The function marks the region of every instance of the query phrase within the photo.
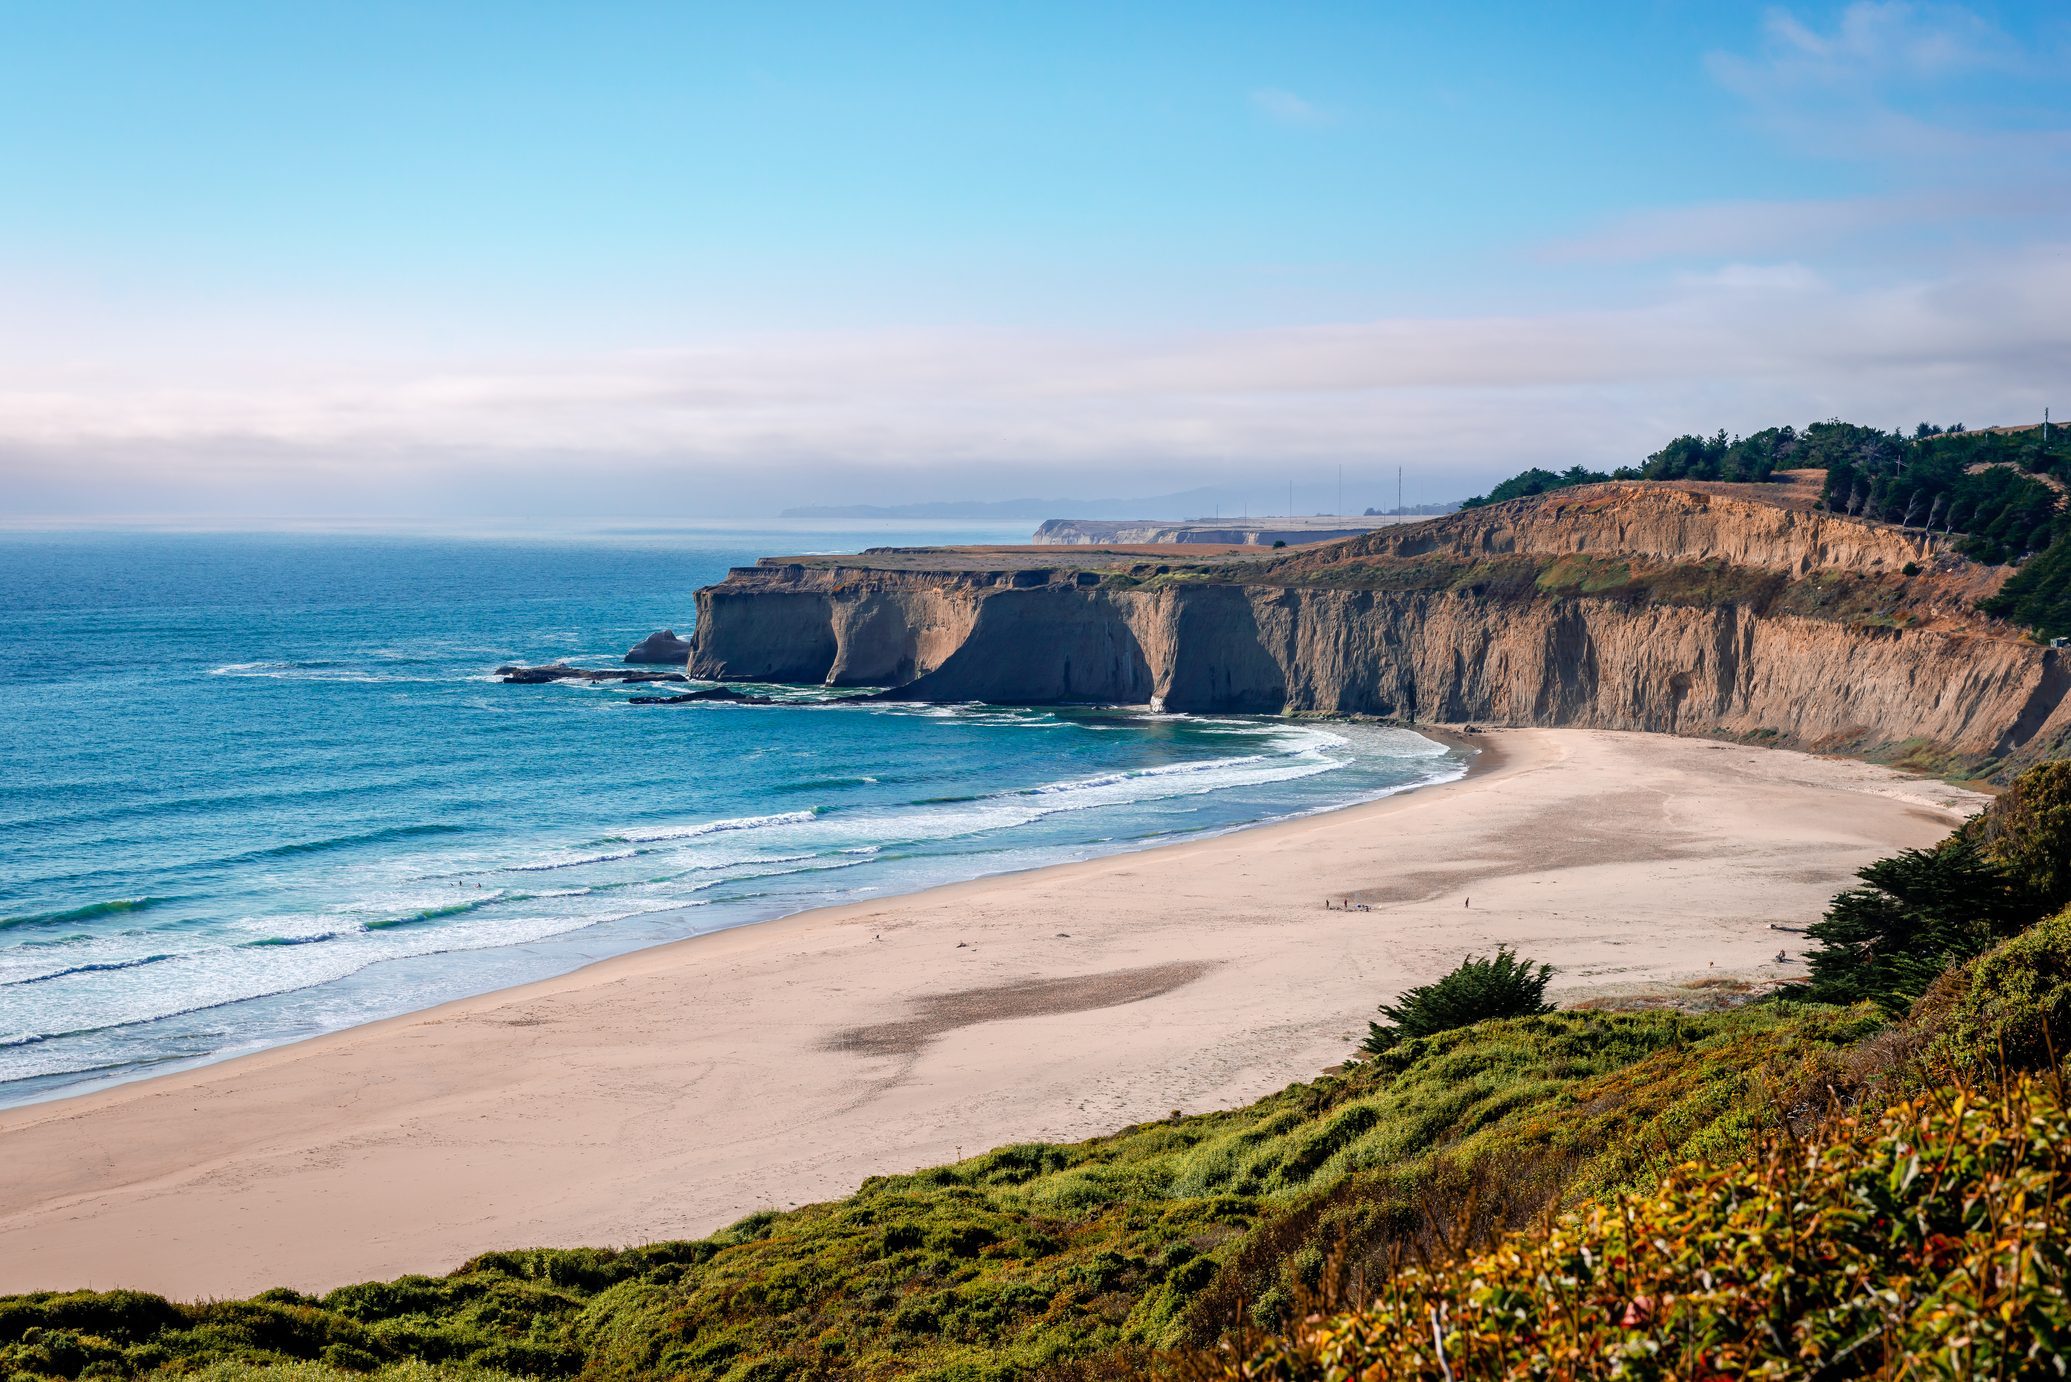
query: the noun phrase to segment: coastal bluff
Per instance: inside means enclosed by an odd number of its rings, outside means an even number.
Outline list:
[[[1118,702],[1194,712],[1361,714],[1417,722],[1602,728],[1702,734],[1989,771],[2062,742],[2071,726],[2064,654],[1974,610],[2008,572],[1965,560],[1940,536],[1808,510],[1741,486],[1623,483],[1585,486],[1283,552],[1160,547],[880,549],[853,557],[769,558],[698,592],[692,677],[882,687],[905,699],[1033,704]]]
[[[1033,545],[1199,544],[1272,546],[1276,542],[1288,545],[1354,538],[1380,527],[1416,520],[1391,516],[1266,517],[1184,521],[1051,519],[1042,522],[1031,537]]]

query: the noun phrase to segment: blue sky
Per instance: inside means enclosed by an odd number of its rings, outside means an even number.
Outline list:
[[[234,5],[0,5],[0,481],[4,516],[472,516],[753,513],[800,501],[1151,493],[1203,483],[1329,487],[1342,464],[1356,493],[1407,465],[1429,497],[1457,497],[1525,463],[1627,463],[1676,432],[1844,415],[1879,422],[2004,420],[2039,412],[2071,365],[2071,13],[2060,6],[1406,5]]]

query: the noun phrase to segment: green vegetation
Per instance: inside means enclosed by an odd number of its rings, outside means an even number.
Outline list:
[[[1952,967],[1982,954],[2071,903],[2071,762],[2059,760],[2028,770],[1994,805],[1932,850],[1910,850],[1860,869],[1863,886],[1843,891],[1809,932],[1822,946],[1809,958],[1813,976],[1800,995],[1814,1001],[1842,1003],[1872,1001],[1895,1013],[1906,1009]]]
[[[1531,468],[1462,505],[1472,507],[1540,494],[1567,486],[1611,480],[1694,480],[1754,483],[1769,481],[1778,470],[1824,470],[1820,502],[1827,510],[1934,532],[1963,535],[1962,549],[1976,560],[1998,564],[2050,549],[2071,533],[2071,515],[2062,512],[2061,493],[2071,481],[2071,442],[2054,430],[2045,443],[2041,429],[1972,432],[1921,422],[1910,436],[1833,419],[1803,428],[1773,427],[1745,437],[1683,435],[1640,463],[1606,473],[1575,466],[1561,473]],[[2071,632],[2071,547],[2061,547],[2054,561],[1995,601],[1989,611],[2027,624],[2053,636]]]
[[[1224,1375],[1277,1382],[1324,1382],[1337,1379],[1669,1378],[2060,1377],[2071,1359],[2071,1120],[2060,1081],[2025,1077],[1985,1094],[1959,1086],[1899,1103],[1877,1119],[1841,1118],[1816,1147],[1778,1141],[1754,1165],[1686,1166],[1651,1193],[1593,1205],[1437,1269],[1410,1266],[1390,1276],[1373,1303],[1266,1343]]]
[[[2017,1337],[2046,1345],[2007,1373],[2026,1376],[2062,1347],[2066,1116],[2056,1086],[2008,1081],[1987,1099],[1956,1092],[1972,1071],[2045,1066],[2071,1035],[2071,764],[2040,767],[1944,845],[1873,865],[1828,916],[1807,993],[1711,1012],[1543,1012],[1473,1021],[1477,1008],[1538,1007],[1545,971],[1502,951],[1390,1005],[1396,1039],[1373,1057],[1237,1110],[1159,1121],[1079,1144],[1022,1144],[912,1175],[872,1179],[845,1200],[752,1218],[713,1238],[627,1250],[492,1252],[453,1274],[185,1305],[130,1291],[0,1298],[0,1376],[15,1378],[210,1378],[217,1382],[561,1378],[800,1379],[1114,1377],[1173,1358],[1214,1373],[1231,1355],[1190,1354],[1239,1329],[1251,1377],[1436,1376],[1437,1347],[1476,1376],[1581,1375],[1583,1358],[1618,1359],[1630,1377],[1729,1376],[1874,1375],[1901,1356],[1920,1374],[1977,1376]],[[1896,1101],[1890,1117],[1857,1122],[1848,1110]],[[1357,1312],[1298,1325],[1351,1299]]]
[[[1818,458],[1843,440],[1832,431],[1841,424],[1817,423],[1801,434],[1789,426],[1769,428],[1745,438],[1729,439],[1723,429],[1708,439],[1685,433],[1651,456],[1634,472],[1621,471],[1619,478],[1641,478],[1655,480],[1697,480],[1753,483],[1769,481],[1776,470],[1825,464]]]
[[[2046,638],[2071,637],[2071,541],[2059,540],[2021,566],[1996,593],[1979,604],[1984,612],[2029,627]]]
[[[2063,531],[2057,519],[2059,491],[2025,472],[2015,460],[1979,459],[1977,454],[1938,437],[1907,441],[1889,439],[1852,462],[1829,467],[1821,501],[1830,510],[1938,532],[1967,534],[1961,548],[1976,560],[1995,563],[2009,561],[2048,546]]]
[[[1388,1051],[1403,1040],[1429,1036],[1486,1020],[1535,1015],[1552,1011],[1542,996],[1554,972],[1553,966],[1521,960],[1506,947],[1499,947],[1495,955],[1485,960],[1470,954],[1457,968],[1430,984],[1410,988],[1392,1004],[1381,1004],[1380,1011],[1390,1024],[1371,1023],[1362,1049],[1372,1055]]]
[[[1432,1195],[1428,1210],[1449,1225],[1437,1251],[1396,1255],[1356,1293],[1325,1283],[1298,1324],[1194,1361],[1191,1375],[1301,1382],[1345,1378],[2061,1376],[2071,1364],[2071,1159],[2071,1117],[2057,1060],[2071,1031],[2071,911],[2058,911],[2070,886],[2071,763],[2043,764],[1936,850],[1911,851],[1862,870],[1866,886],[1843,894],[1822,924],[1811,993],[1911,1010],[1884,1036],[1856,1047],[1827,1107],[1773,1095],[1770,1107],[1791,1110],[1754,1157],[1710,1151],[1643,1185],[1576,1184],[1579,1201],[1523,1230],[1479,1222],[1462,1196]],[[1842,1098],[1883,1090],[1904,1096],[1879,1119],[1858,1118]]]
[[[2038,765],[2022,774],[1989,810],[1971,819],[1956,836],[1971,843],[2016,886],[2026,890],[2039,908],[2052,911],[2071,904],[2071,761],[2057,760]]]
[[[1999,1057],[2019,1068],[2046,1068],[2062,1057],[2061,1041],[2071,1030],[2071,914],[2058,913],[1970,964],[1943,977],[1922,1001],[1922,1008],[1936,1012],[1936,1054],[1951,1066],[1973,1066]]]
[[[1606,481],[1615,477],[1604,473],[1592,472],[1578,465],[1559,473],[1533,467],[1498,484],[1485,496],[1476,496],[1463,501],[1461,508],[1471,508],[1539,495],[1559,489]]]
[[[1514,1214],[1530,1214],[1565,1185],[1641,1184],[1685,1156],[1751,1145],[1768,1090],[1818,1089],[1835,1078],[1847,1050],[1887,1025],[1868,1011],[1782,1006],[1708,1014],[1549,1013],[1407,1040],[1385,1056],[1234,1111],[1173,1120],[1070,1146],[1022,1145],[914,1175],[874,1179],[843,1201],[753,1219],[713,1239],[632,1250],[495,1252],[451,1275],[347,1287],[316,1298],[275,1291],[250,1301],[183,1306],[132,1293],[18,1297],[0,1304],[0,1377],[173,1376],[204,1364],[322,1362],[347,1369],[410,1362],[520,1376],[605,1378],[1014,1377],[1075,1356],[1124,1357],[1132,1348],[1208,1341],[1242,1304],[1260,1318],[1276,1318],[1341,1246],[1418,1232],[1425,1194],[1503,1168]]]
[[[1985,563],[2024,562],[1999,593],[1981,602],[1980,609],[2049,637],[2071,637],[2071,509],[2062,499],[2071,488],[2071,442],[2060,429],[2031,428],[1976,431],[1921,422],[1910,435],[1831,420],[1803,428],[1773,427],[1744,438],[1680,436],[1636,466],[1599,473],[1578,465],[1559,473],[1533,467],[1462,504],[1468,508],[1541,494],[1568,486],[1613,480],[1696,480],[1759,483],[1781,470],[1825,471],[1819,502],[1825,510],[1960,537],[1960,550]]]
[[[2049,548],[2071,533],[2071,516],[2062,511],[2061,494],[2071,475],[2071,445],[2054,429],[2045,444],[2042,429],[1973,432],[1921,423],[1910,437],[1854,427],[1847,445],[1833,449],[1818,462],[1828,472],[1821,498],[1826,509],[1932,531],[1963,534],[1962,550],[1976,560],[1995,563],[2014,561]],[[2063,601],[2071,558],[2061,550],[2051,569],[2055,578],[2031,577],[2013,600],[1988,601],[1989,611],[2041,628],[2050,606]]]
[[[1858,872],[1865,885],[1840,893],[1822,920],[1808,929],[1822,947],[1810,956],[1812,978],[1804,995],[1816,1001],[1848,1003],[1867,1000],[1901,1013],[1952,964],[1980,954],[2035,921],[2040,908],[1970,841],[1957,837],[1931,850],[1911,850],[1871,864]]]
[[[1856,461],[1884,434],[1833,421],[1811,425],[1802,433],[1789,426],[1769,428],[1748,437],[1729,438],[1723,430],[1708,438],[1688,434],[1677,437],[1636,467],[1621,467],[1609,473],[1590,471],[1578,464],[1559,474],[1534,467],[1494,487],[1488,495],[1466,499],[1462,508],[1502,502],[1580,484],[1632,479],[1766,482],[1777,469],[1824,468]]]

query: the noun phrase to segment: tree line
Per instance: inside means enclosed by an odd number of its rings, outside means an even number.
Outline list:
[[[1818,504],[1827,511],[1958,538],[1958,549],[1974,560],[1992,564],[2017,563],[2022,568],[1981,608],[2051,636],[2071,635],[2071,510],[2062,500],[2071,487],[2071,443],[2058,428],[1971,429],[1922,421],[1909,434],[1830,419],[1803,427],[1777,426],[1744,436],[1684,434],[1636,464],[1599,472],[1577,464],[1561,471],[1532,467],[1463,502],[1471,509],[1584,484],[1625,480],[1770,482],[1779,471],[1824,471]]]

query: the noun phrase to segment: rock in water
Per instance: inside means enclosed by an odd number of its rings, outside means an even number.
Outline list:
[[[692,651],[692,642],[677,636],[673,629],[664,629],[651,634],[627,652],[622,660],[629,664],[654,664],[683,665]]]
[[[550,664],[542,666],[505,665],[496,669],[495,674],[506,684],[535,685],[563,681],[632,683],[683,682],[689,679],[684,674],[672,672],[630,672],[613,669],[589,669],[572,667],[565,664]]]
[[[693,703],[728,703],[761,706],[781,705],[785,702],[765,695],[741,692],[730,687],[715,687],[678,694],[657,696],[635,696],[628,698],[628,703],[634,705],[669,705]]]

